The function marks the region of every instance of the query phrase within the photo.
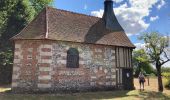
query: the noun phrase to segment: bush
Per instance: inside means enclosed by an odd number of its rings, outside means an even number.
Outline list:
[[[150,77],[156,77],[155,73],[150,73],[152,74],[149,74]]]
[[[164,85],[166,89],[167,88],[170,89],[170,73],[169,72],[166,72],[162,73],[162,75],[165,79]]]

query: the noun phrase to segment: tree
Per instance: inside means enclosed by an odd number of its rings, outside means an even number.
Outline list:
[[[144,41],[146,45],[146,51],[150,59],[150,60],[156,67],[158,79],[158,90],[161,92],[163,92],[162,78],[161,75],[161,66],[168,62],[169,60],[170,62],[170,52],[168,51],[169,43],[169,38],[164,36],[157,32],[150,32],[142,34],[139,38],[140,39],[144,40]]]
[[[145,73],[150,74],[154,72],[153,68],[150,64],[149,62],[149,58],[146,53],[144,49],[141,49],[133,51],[133,59],[132,57],[133,61],[134,68],[135,74],[135,76],[139,76],[137,75],[142,71],[147,72]]]
[[[53,0],[1,0],[0,3],[0,30],[2,38],[6,40],[7,39],[8,39],[19,32],[38,14],[45,6],[51,4]]]
[[[0,68],[9,67],[12,69],[13,52],[13,48],[12,43],[8,40],[12,37],[18,33],[39,13],[46,5],[50,5],[53,1],[54,0],[0,0]],[[10,75],[12,73],[11,71]],[[9,70],[8,72],[10,72]]]

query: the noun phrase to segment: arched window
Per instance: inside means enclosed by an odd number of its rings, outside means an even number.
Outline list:
[[[79,66],[79,54],[78,50],[74,48],[70,48],[67,52],[67,67],[70,68],[78,68]]]

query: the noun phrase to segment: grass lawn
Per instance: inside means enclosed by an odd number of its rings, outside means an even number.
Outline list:
[[[65,94],[66,95],[60,94],[16,94],[6,93],[4,92],[10,90],[10,88],[4,87],[0,87],[0,100],[128,100],[126,99],[133,100],[170,100],[170,90],[165,90],[163,93],[157,92],[157,79],[153,78],[151,79],[150,80],[150,86],[147,86],[147,84],[145,84],[145,91],[139,91],[138,81],[136,78],[134,81],[136,89],[137,90],[127,91],[118,91],[100,92],[93,92],[83,93]]]

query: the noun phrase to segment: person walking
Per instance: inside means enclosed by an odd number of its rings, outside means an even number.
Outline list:
[[[144,91],[144,88],[145,78],[142,72],[141,71],[138,77],[140,86],[140,91],[141,89],[141,84],[142,86]]]

